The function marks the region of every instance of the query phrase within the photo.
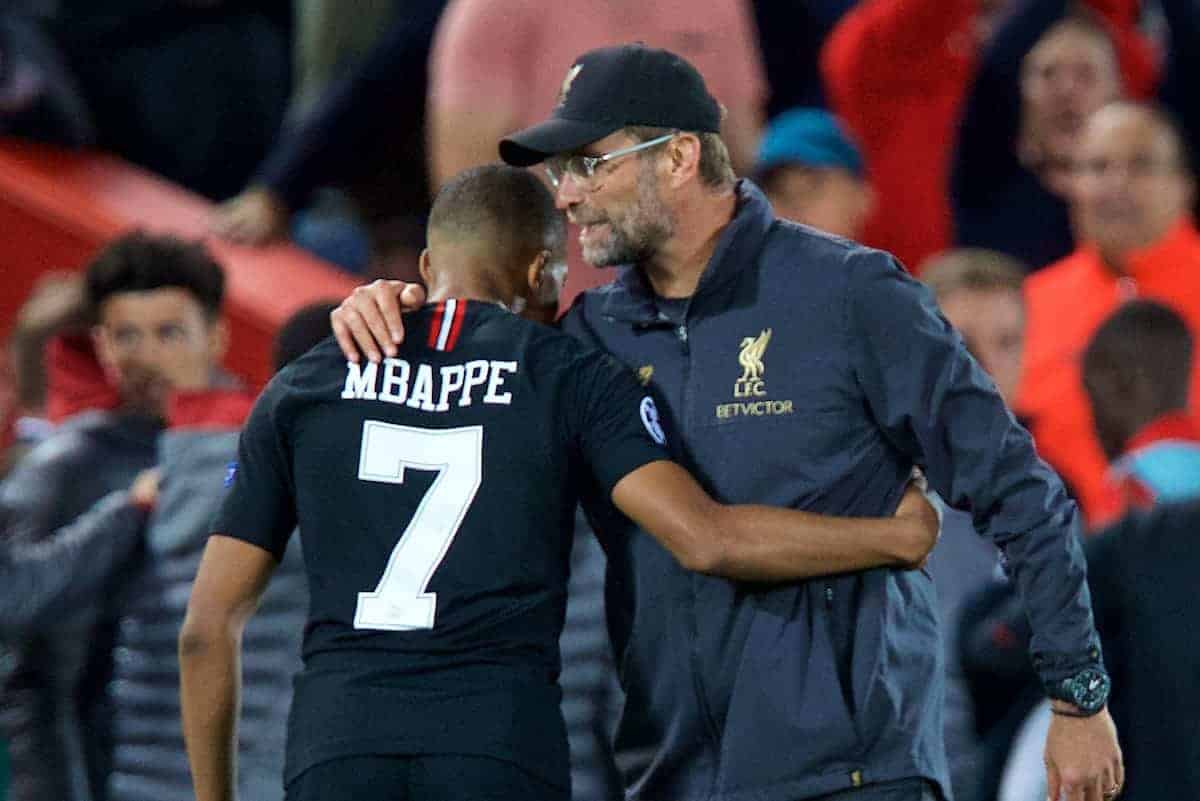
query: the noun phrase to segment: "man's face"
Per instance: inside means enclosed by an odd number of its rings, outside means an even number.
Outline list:
[[[945,317],[959,331],[968,349],[993,380],[1005,401],[1011,405],[1020,379],[1024,344],[1024,309],[1020,292],[1012,289],[995,289],[987,290],[959,289],[940,299],[939,304]]]
[[[836,235],[852,239],[858,239],[872,204],[871,192],[863,181],[847,170],[838,168],[812,168],[800,166],[785,166],[771,179],[768,197],[777,215]]]
[[[555,194],[557,206],[567,213],[568,219],[579,227],[579,239],[585,261],[599,267],[636,263],[651,259],[674,233],[674,221],[661,196],[655,166],[663,150],[656,148],[645,153],[632,154],[599,166],[591,179],[580,181],[571,176],[565,176]],[[638,143],[622,131],[585,147],[584,154],[597,155]]]
[[[98,354],[109,378],[119,389],[123,403],[128,409],[162,415],[167,395],[172,389],[193,390],[208,388],[212,372],[224,352],[226,337],[223,323],[210,320],[202,306],[189,291],[179,288],[169,287],[154,290],[118,293],[104,301],[99,311],[100,319],[93,332]]]
[[[1112,50],[1096,35],[1077,28],[1063,28],[1047,36],[1034,47],[1023,64],[1021,87],[1026,134],[1043,158],[1052,163],[1070,159],[1084,125],[1091,114],[1120,95],[1119,75]]]
[[[1171,135],[1152,117],[1135,108],[1116,106],[1099,111],[1089,122],[1081,143],[1075,177],[1073,214],[1082,239],[1095,243],[1106,252],[1121,253],[1152,244],[1162,238],[1170,227],[1187,213],[1192,200],[1192,183],[1181,163],[1181,155]]]

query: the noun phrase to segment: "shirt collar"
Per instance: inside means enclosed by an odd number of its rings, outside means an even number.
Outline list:
[[[1200,434],[1195,423],[1187,413],[1182,411],[1176,411],[1163,414],[1138,430],[1129,440],[1125,447],[1124,454],[1127,455],[1157,443],[1168,440],[1175,441],[1200,442]]]

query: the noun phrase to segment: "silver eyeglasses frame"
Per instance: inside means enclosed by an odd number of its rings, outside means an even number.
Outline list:
[[[666,143],[679,135],[679,131],[673,131],[667,134],[636,144],[598,155],[590,155],[576,154],[555,156],[545,160],[543,167],[552,185],[557,189],[564,177],[568,174],[577,181],[585,182],[591,180],[600,166],[626,156]]]

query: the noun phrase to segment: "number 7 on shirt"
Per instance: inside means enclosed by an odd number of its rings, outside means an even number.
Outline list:
[[[428,584],[447,553],[482,482],[482,425],[449,429],[425,429],[366,420],[363,427],[358,476],[360,480],[403,485],[406,470],[434,471],[438,474],[392,551],[381,579],[373,591],[358,593],[354,628],[399,631],[431,629],[435,624],[437,595],[427,591]]]

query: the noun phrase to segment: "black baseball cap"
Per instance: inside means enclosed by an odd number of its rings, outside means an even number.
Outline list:
[[[629,44],[592,50],[579,57],[568,72],[563,84],[558,104],[549,119],[508,136],[500,142],[499,151],[503,161],[514,166],[532,166],[553,155],[573,151],[629,125],[669,128],[694,132],[718,132],[722,114],[720,105],[709,92],[699,71],[682,57],[668,51],[639,44]]]

